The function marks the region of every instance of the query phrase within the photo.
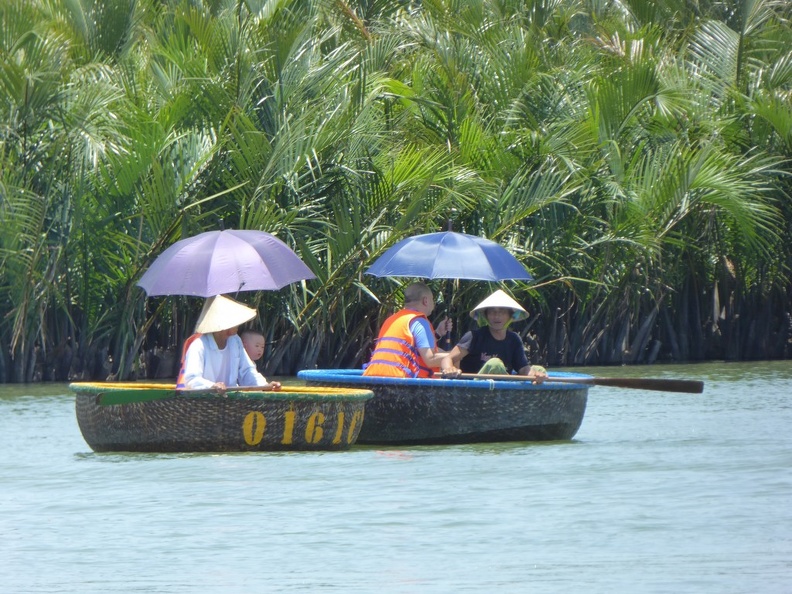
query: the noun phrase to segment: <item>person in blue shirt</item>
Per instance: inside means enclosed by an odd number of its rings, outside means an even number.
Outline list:
[[[438,348],[435,337],[451,331],[453,325],[450,319],[446,318],[439,323],[436,331],[427,317],[433,313],[435,305],[433,293],[426,284],[417,281],[407,286],[404,291],[404,307],[386,319],[381,328],[370,359],[364,369],[364,376],[399,377],[403,378],[430,377],[441,371],[445,373],[459,373],[450,366],[448,353]]]

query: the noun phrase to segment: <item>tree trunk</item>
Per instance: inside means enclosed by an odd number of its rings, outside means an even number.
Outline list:
[[[656,305],[647,317],[643,321],[627,353],[627,362],[632,363],[641,362],[644,358],[643,356],[645,352],[647,344],[651,336],[650,331],[658,313],[658,308]]]

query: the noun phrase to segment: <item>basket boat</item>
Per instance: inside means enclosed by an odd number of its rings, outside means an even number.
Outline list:
[[[328,450],[341,450],[350,448],[356,441],[363,423],[365,402],[374,395],[371,391],[360,388],[338,387],[298,387],[284,386],[280,391],[264,391],[248,388],[230,391],[224,396],[206,392],[177,392],[172,384],[102,383],[72,383],[69,387],[76,395],[76,416],[82,435],[90,447],[97,452],[118,451],[161,452]]]
[[[374,397],[365,403],[365,420],[358,436],[358,444],[401,445],[456,444],[486,442],[571,440],[577,432],[583,420],[589,387],[585,384],[553,382],[552,377],[591,378],[587,375],[556,372],[543,384],[537,385],[527,381],[500,381],[481,379],[392,378],[362,376],[362,370],[342,370],[303,370],[297,374],[308,386],[360,388],[373,391]]]

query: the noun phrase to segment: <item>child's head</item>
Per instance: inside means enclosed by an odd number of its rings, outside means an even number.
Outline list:
[[[256,361],[260,359],[263,356],[265,347],[265,340],[262,333],[254,330],[244,330],[240,335],[245,349],[251,360]]]

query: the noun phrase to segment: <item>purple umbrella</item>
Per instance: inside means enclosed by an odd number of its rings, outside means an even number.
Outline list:
[[[206,232],[174,243],[157,258],[143,275],[137,284],[145,290],[148,296],[177,295],[208,297],[224,294],[233,294],[239,291],[276,290],[299,280],[316,278],[314,274],[286,244],[269,233],[255,230],[223,230]]]
[[[395,244],[376,260],[365,273],[380,277],[392,276],[434,279],[438,278],[495,281],[508,280],[532,280],[533,278],[524,266],[502,246],[488,239],[461,233],[447,231],[409,237]]]

